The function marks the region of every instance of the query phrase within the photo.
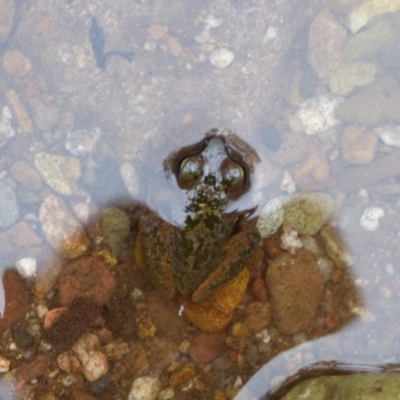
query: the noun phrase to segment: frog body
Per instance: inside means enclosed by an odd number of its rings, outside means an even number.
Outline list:
[[[185,214],[184,223],[180,225],[174,225],[164,220],[153,211],[147,210],[142,214],[139,225],[139,234],[146,267],[154,284],[166,298],[172,298],[176,292],[200,304],[241,272],[249,260],[253,251],[259,240],[259,235],[255,225],[255,219],[251,219],[254,209],[237,210],[226,212],[227,207],[249,189],[252,170],[249,153],[253,162],[257,161],[258,157],[254,150],[234,134],[219,135],[213,130],[206,135],[202,141],[172,154],[164,161],[164,169],[167,175],[185,196],[185,201],[183,210]]]

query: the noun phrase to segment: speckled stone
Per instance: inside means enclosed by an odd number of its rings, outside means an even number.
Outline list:
[[[16,196],[13,190],[8,186],[2,182],[0,182],[0,228],[7,228],[15,223],[18,217],[19,212],[17,200]]]
[[[5,71],[11,75],[18,77],[22,77],[28,73],[31,69],[32,65],[31,61],[21,53],[18,51],[12,50],[6,52],[3,56],[2,60]]]
[[[41,152],[36,154],[34,160],[35,166],[42,177],[48,185],[58,193],[64,195],[71,195],[76,186],[76,182],[81,176],[81,169],[79,160],[73,157],[66,157],[61,155]]]
[[[73,258],[78,257],[86,252],[89,246],[89,241],[82,227],[62,200],[55,195],[49,195],[42,202],[39,213],[39,218],[44,236],[51,246],[63,256],[69,258]]]

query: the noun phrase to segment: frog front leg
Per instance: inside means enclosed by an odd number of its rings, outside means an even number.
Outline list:
[[[150,275],[152,282],[163,296],[165,298],[171,299],[175,294],[175,283],[173,275],[173,254],[176,247],[176,228],[167,223],[152,212],[141,217],[139,224],[139,234],[137,240],[137,246],[140,247],[143,258],[142,264],[146,267]]]
[[[243,221],[244,226],[240,231],[229,238],[222,247],[217,257],[216,262],[217,267],[199,286],[193,293],[191,297],[192,301],[196,303],[202,303],[215,292],[237,276],[240,273],[250,260],[254,250],[260,239],[259,234],[255,226],[255,220],[250,221]]]

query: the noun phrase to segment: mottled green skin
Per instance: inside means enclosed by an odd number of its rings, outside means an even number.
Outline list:
[[[146,266],[156,287],[167,297],[172,297],[176,291],[185,296],[193,295],[192,299],[197,302],[202,302],[234,277],[245,267],[259,238],[254,222],[246,219],[248,211],[223,213],[229,201],[228,189],[219,175],[221,164],[228,156],[220,141],[214,139],[203,151],[202,155],[206,163],[204,176],[194,187],[187,191],[187,200],[185,208],[186,216],[184,226],[180,227],[172,226],[150,211],[141,217],[140,226],[140,233]],[[201,288],[201,294],[196,294],[196,290],[210,274],[219,268],[221,272],[208,288]]]

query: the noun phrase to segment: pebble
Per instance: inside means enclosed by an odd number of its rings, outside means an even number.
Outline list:
[[[10,110],[8,106],[3,106],[1,111],[0,122],[0,148],[4,146],[11,138],[15,136],[15,131],[11,123],[12,119],[12,115]]]
[[[40,174],[46,183],[59,194],[68,196],[72,194],[76,187],[76,182],[81,176],[81,171],[79,159],[72,157],[68,157],[60,155],[49,153],[40,152],[35,155],[34,164]]]
[[[385,124],[387,125],[382,125],[374,129],[374,131],[380,138],[384,144],[395,147],[400,147],[400,125],[395,125]]]
[[[37,271],[37,261],[35,258],[31,257],[26,257],[16,261],[15,266],[17,270],[21,277],[25,279],[30,278],[35,276]]]
[[[33,360],[27,361],[23,361],[16,369],[16,376],[18,381],[21,382],[21,381],[28,382],[45,374],[51,362],[48,356],[43,354],[38,354]]]
[[[329,76],[329,87],[332,93],[339,96],[346,96],[358,87],[369,85],[374,81],[377,70],[377,68],[374,64],[362,62],[355,62],[353,63],[347,63],[331,72]]]
[[[141,376],[143,377],[136,378],[132,384],[131,388],[129,393],[128,400],[154,400],[157,396],[161,389],[161,383],[158,377],[146,376]]]
[[[303,244],[301,240],[298,236],[298,232],[287,225],[284,225],[280,239],[280,248],[288,251],[289,253],[294,254],[298,249],[303,247]]]
[[[42,202],[39,213],[39,218],[44,236],[50,245],[58,252],[62,255],[68,258],[74,258],[78,257],[86,252],[89,246],[89,241],[82,227],[72,214],[63,201],[55,195],[49,195]]]
[[[6,228],[14,224],[18,217],[19,212],[17,200],[15,193],[10,187],[2,182],[0,182],[0,228]]]
[[[272,199],[265,205],[260,214],[258,218],[256,226],[262,238],[266,238],[272,235],[279,229],[283,222],[283,211],[282,200],[277,197]]]
[[[32,115],[33,120],[36,128],[42,131],[49,131],[57,125],[61,118],[61,109],[57,106],[53,104],[47,104],[36,98],[32,98],[30,101],[30,108]]]
[[[343,50],[345,58],[348,62],[362,60],[367,60],[372,58],[381,52],[382,48],[390,43],[398,40],[399,33],[389,20],[384,20],[374,25],[369,29],[361,32],[351,37],[344,47]]]
[[[13,0],[0,0],[0,44],[5,43],[11,30],[13,23],[14,19],[15,5]]]
[[[344,63],[344,57],[342,49],[347,39],[347,33],[345,28],[341,25],[333,14],[333,13],[326,9],[318,14],[314,19],[310,27],[308,45],[308,59],[310,64],[320,78],[325,81],[328,77],[329,73],[339,67]]]
[[[93,256],[86,256],[72,261],[63,269],[59,281],[59,301],[62,306],[67,306],[73,302],[76,298],[83,297],[90,297],[97,305],[104,305],[109,301],[116,288],[116,282],[114,276],[105,262],[100,258]]]
[[[350,164],[366,164],[371,162],[374,160],[378,146],[378,137],[375,133],[356,126],[347,126],[342,135],[341,141],[342,155],[344,160]]]
[[[85,377],[88,381],[92,382],[98,379],[107,374],[109,367],[108,361],[106,356],[100,351],[95,350],[100,347],[100,341],[96,335],[89,333],[87,333],[75,342],[73,346],[73,350],[80,361],[81,361]]]
[[[223,69],[229,66],[233,61],[234,57],[234,53],[229,50],[229,49],[224,48],[220,48],[218,49],[213,51],[210,55],[209,59],[211,64],[218,68]]]
[[[54,287],[58,281],[63,267],[62,262],[60,258],[53,254],[49,254],[45,257],[45,261],[41,263],[38,269],[37,274],[35,281],[35,291],[43,295],[47,295]]]
[[[301,104],[296,114],[290,118],[290,126],[294,132],[302,131],[309,135],[313,135],[338,125],[341,121],[334,116],[335,111],[344,100],[342,97],[335,96],[331,94],[324,94],[307,100]]]
[[[10,169],[10,175],[17,181],[27,188],[31,190],[36,191],[40,190],[43,184],[43,180],[37,171],[28,164],[22,161],[17,161],[13,163]]]
[[[244,322],[248,329],[254,333],[259,332],[263,329],[270,323],[272,315],[271,310],[270,304],[267,302],[262,302],[256,301],[248,304],[245,310],[245,315]]]
[[[313,326],[315,317],[319,306],[323,296],[324,288],[324,283],[317,267],[315,258],[312,253],[306,250],[300,249],[293,255],[286,253],[279,257],[270,264],[267,270],[266,277],[266,281],[270,297],[273,320],[282,334],[292,335],[309,329]]]
[[[218,357],[226,348],[225,346],[226,334],[222,333],[216,333],[212,334],[201,332],[191,339],[189,350],[189,354],[191,358],[195,363],[200,364],[204,364],[209,362]]]
[[[377,79],[373,84],[361,89],[355,94],[347,99],[339,105],[335,112],[336,117],[350,124],[358,125],[368,127],[375,127],[387,121],[400,122],[400,115],[398,111],[400,108],[400,87],[398,81],[390,75],[385,75]]]
[[[137,172],[133,165],[129,163],[123,163],[120,167],[120,174],[126,188],[133,199],[140,199],[140,190],[139,177]]]
[[[400,0],[368,0],[356,7],[352,10],[348,17],[348,25],[352,33],[355,33],[368,24],[368,22],[379,15],[387,13],[394,12],[400,9]]]
[[[334,209],[334,204],[333,200],[329,195],[322,193],[299,193],[291,196],[284,202],[284,220],[286,224],[301,234],[313,235],[319,231],[323,225],[325,225],[329,219]]]
[[[10,89],[5,92],[5,95],[7,102],[11,108],[19,128],[23,133],[33,133],[33,125],[24,105],[20,100],[18,94],[14,90]]]
[[[366,209],[365,209],[360,219],[360,224],[362,228],[370,232],[372,232],[378,229],[380,220],[384,215],[385,213],[383,209],[379,207],[371,207]]]
[[[0,373],[4,373],[8,371],[9,371],[11,363],[10,360],[5,357],[0,355]]]
[[[6,270],[3,274],[3,280],[4,300],[0,300],[0,312],[2,316],[0,320],[0,328],[5,329],[14,325],[18,321],[23,318],[30,308],[30,296],[24,284],[16,271]]]
[[[85,129],[72,132],[67,134],[65,147],[68,152],[72,155],[76,157],[86,157],[92,153],[98,141],[102,134],[100,129],[97,127],[90,129]]]
[[[18,51],[8,51],[4,53],[2,61],[5,71],[11,75],[18,77],[22,77],[28,73],[31,69],[32,65],[31,61],[21,53]]]

